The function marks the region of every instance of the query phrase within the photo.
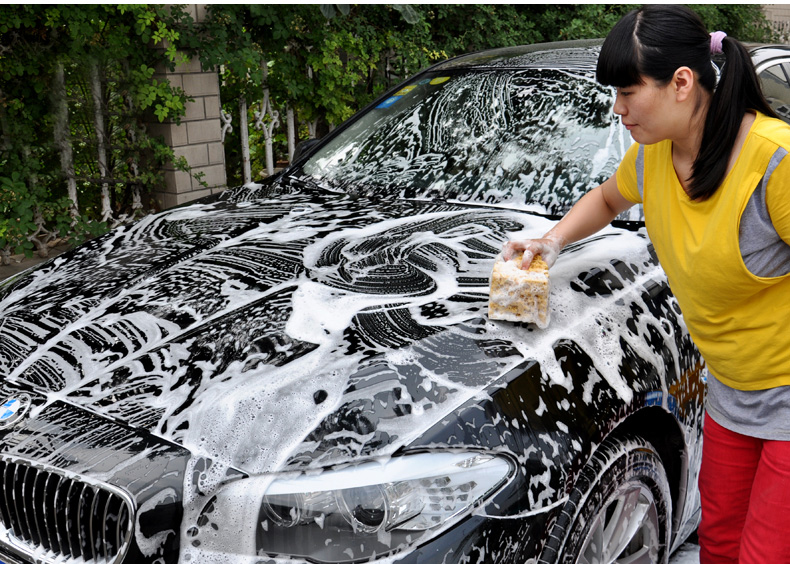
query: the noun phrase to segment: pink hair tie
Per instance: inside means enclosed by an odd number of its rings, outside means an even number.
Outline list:
[[[710,32],[710,50],[712,54],[722,53],[722,40],[728,35],[724,32],[720,31]]]

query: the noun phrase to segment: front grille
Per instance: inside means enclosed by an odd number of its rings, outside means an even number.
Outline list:
[[[70,476],[61,471],[47,468],[25,461],[0,457],[0,526],[18,549],[41,556],[42,549],[47,558],[61,562],[83,562],[114,563],[121,559],[130,540],[132,527],[131,506],[121,494],[106,486],[86,483],[77,476]]]

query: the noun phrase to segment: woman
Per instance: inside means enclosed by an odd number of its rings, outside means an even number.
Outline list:
[[[541,239],[507,242],[503,254],[506,259],[523,250],[523,268],[539,253],[551,266],[564,246],[596,232],[635,203],[643,202],[647,230],[694,339],[709,368],[702,465],[699,480],[703,516],[699,531],[701,563],[728,562],[771,564],[790,561],[790,327],[790,170],[790,128],[776,118],[764,97],[747,51],[741,44],[719,32],[708,34],[697,14],[681,6],[650,5],[629,13],[613,29],[603,45],[597,68],[597,81],[617,88],[614,109],[635,140],[614,176],[584,196],[562,220]],[[723,51],[726,58],[718,86],[710,54]]]

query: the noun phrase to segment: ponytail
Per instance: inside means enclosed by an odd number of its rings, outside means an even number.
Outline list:
[[[727,59],[722,68],[721,78],[713,94],[705,122],[700,151],[694,163],[689,189],[689,196],[696,200],[705,200],[713,195],[724,180],[730,156],[738,134],[744,114],[748,110],[755,110],[772,117],[777,117],[764,96],[750,56],[746,48],[738,41],[725,36],[721,46]]]
[[[625,15],[613,28],[603,44],[597,67],[597,80],[602,84],[624,88],[644,82],[642,77],[649,77],[661,85],[667,85],[679,67],[687,66],[695,73],[699,85],[712,96],[705,120],[700,151],[693,164],[689,185],[689,196],[695,200],[705,200],[713,195],[724,180],[730,156],[746,110],[755,110],[776,118],[761,90],[760,83],[748,52],[742,44],[720,32],[710,35],[698,15],[690,9],[680,5],[646,5]],[[718,52],[719,44],[726,58],[718,85],[711,60],[712,49]]]

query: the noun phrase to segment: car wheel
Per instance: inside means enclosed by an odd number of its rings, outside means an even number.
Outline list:
[[[659,455],[647,441],[637,437],[608,438],[594,454],[590,462],[583,470],[571,495],[555,525],[541,562],[560,562],[566,564],[651,564],[667,562],[670,530],[670,514],[671,500],[667,478]]]

